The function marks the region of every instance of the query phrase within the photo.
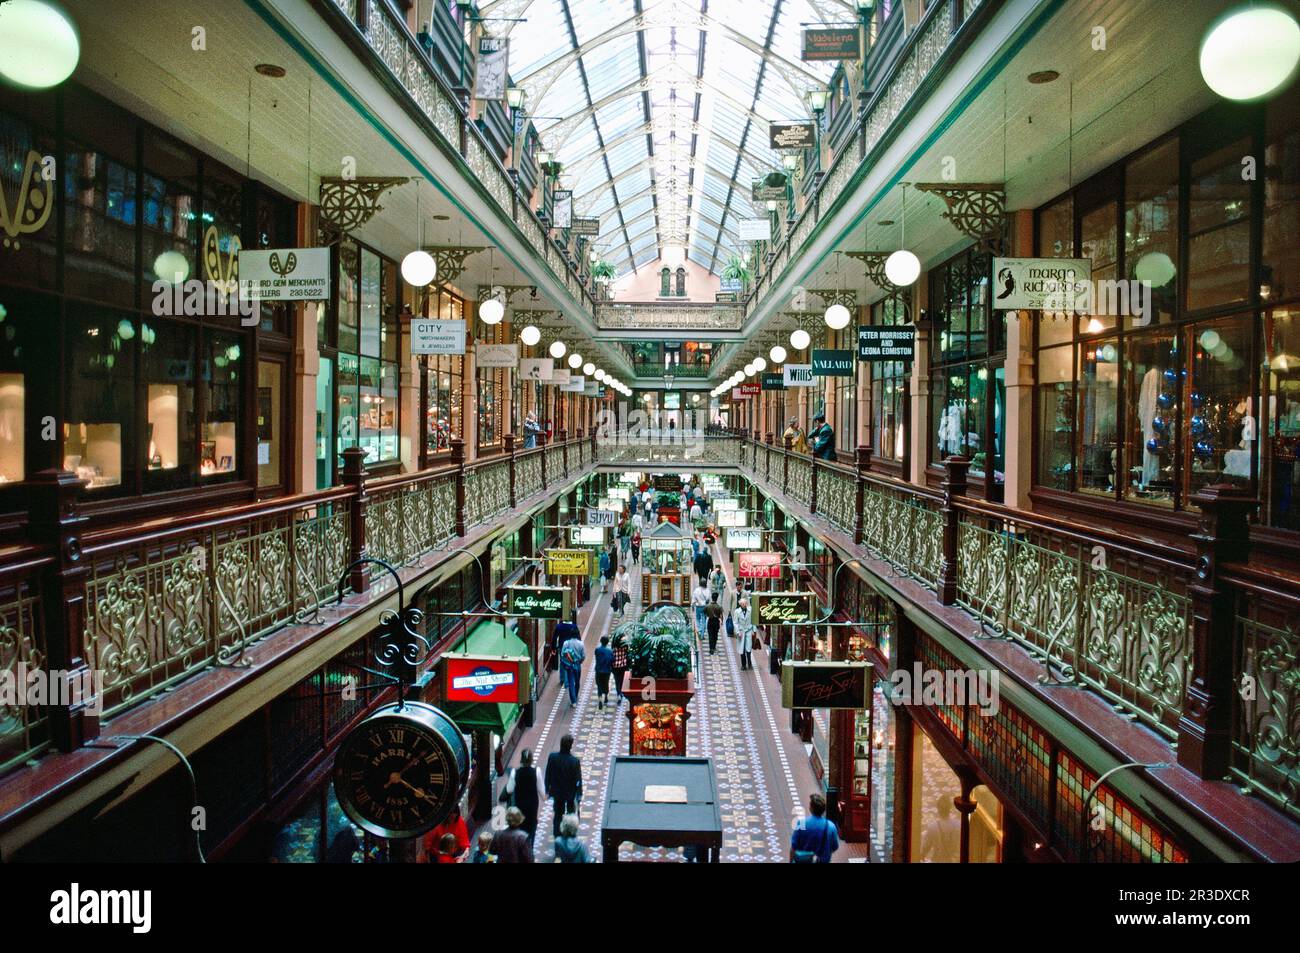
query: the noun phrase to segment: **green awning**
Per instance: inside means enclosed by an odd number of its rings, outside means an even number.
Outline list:
[[[518,718],[521,710],[519,705],[504,703],[449,702],[444,706],[447,715],[464,731],[482,729],[504,737]],[[515,633],[500,622],[484,620],[454,647],[454,651],[474,655],[496,655],[506,657],[529,657],[528,647]]]

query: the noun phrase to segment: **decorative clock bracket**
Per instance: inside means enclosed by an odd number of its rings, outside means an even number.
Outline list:
[[[404,697],[405,690],[415,684],[420,666],[430,657],[434,645],[418,632],[425,615],[419,608],[405,605],[404,586],[394,566],[378,558],[363,556],[344,569],[338,583],[338,603],[342,602],[347,581],[355,568],[367,564],[379,565],[392,576],[397,588],[398,610],[385,610],[381,615],[374,657],[378,665],[391,671],[363,670],[392,681],[398,686],[399,700]]]

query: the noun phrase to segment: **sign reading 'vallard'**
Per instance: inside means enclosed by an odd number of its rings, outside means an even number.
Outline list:
[[[566,617],[565,605],[569,592],[567,588],[553,587],[525,587],[513,586],[508,588],[509,600],[509,610],[512,614],[525,615],[532,619],[557,620]]]
[[[754,607],[754,622],[761,626],[782,625],[801,625],[809,623],[816,617],[814,613],[814,594],[809,592],[754,592],[751,597]]]
[[[827,349],[813,349],[812,354],[812,375],[817,376],[852,376],[855,366],[855,353],[849,350]]]

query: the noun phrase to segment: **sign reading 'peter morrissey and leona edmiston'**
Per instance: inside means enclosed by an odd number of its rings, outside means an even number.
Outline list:
[[[902,361],[910,361],[914,359],[915,325],[901,326],[858,326],[858,360],[867,362]]]

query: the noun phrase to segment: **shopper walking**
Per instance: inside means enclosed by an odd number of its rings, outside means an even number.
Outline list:
[[[530,844],[534,843],[538,819],[539,797],[537,773],[533,763],[533,756],[530,749],[523,749],[520,755],[520,765],[509,772],[500,800],[509,807],[517,807],[524,815],[522,827],[528,835]]]
[[[813,793],[809,800],[810,816],[797,819],[792,833],[790,859],[792,863],[830,863],[833,853],[839,846],[838,829],[834,823],[825,817],[827,807],[825,797],[819,793]]]
[[[613,669],[613,651],[609,646],[610,640],[608,636],[601,636],[599,645],[594,652],[595,675],[598,699],[598,710],[604,710],[608,701],[609,684]]]
[[[618,705],[622,702],[624,696],[622,688],[625,674],[629,666],[628,649],[626,641],[620,640],[613,646],[612,673],[615,685],[615,689],[619,697]]]
[[[710,597],[710,601],[705,608],[706,625],[710,654],[716,654],[717,643],[724,614],[723,609],[719,601],[720,596],[719,592],[713,592]]]
[[[693,563],[694,572],[699,578],[702,583],[707,584],[708,577],[714,567],[713,559],[709,551],[705,549],[696,556]]]
[[[705,635],[705,611],[710,601],[710,591],[705,580],[701,578],[692,593],[691,602],[694,609],[697,636]]]
[[[600,590],[602,594],[606,592],[610,568],[610,553],[602,547],[598,561],[598,570],[600,581]]]
[[[578,836],[580,825],[579,818],[572,814],[568,814],[561,820],[559,835],[555,838],[554,853],[554,861],[560,863],[589,863],[590,861],[585,845]]]
[[[711,594],[721,604],[726,591],[727,585],[725,573],[721,567],[717,565],[711,573],[709,579],[709,586]],[[725,611],[725,603],[723,607]]]
[[[553,836],[559,836],[561,821],[566,814],[576,814],[582,786],[581,762],[572,752],[574,738],[567,733],[560,740],[560,749],[549,756],[544,775],[544,783],[547,796],[553,801]]]
[[[634,532],[631,543],[631,555],[633,563],[639,563],[639,559],[642,542],[642,537],[639,529]]]
[[[534,863],[533,849],[526,833],[522,828],[523,814],[518,808],[509,808],[506,813],[507,828],[496,833],[491,842],[489,853],[496,855],[498,863]]]
[[[755,628],[752,621],[749,600],[742,596],[732,614],[734,630],[738,640],[738,649],[742,670],[752,669],[752,641]]]
[[[580,633],[575,629],[576,633],[563,643],[560,652],[560,668],[563,682],[567,688],[571,707],[576,706],[581,679],[581,671],[582,665],[585,660],[585,650]]]
[[[625,565],[619,565],[614,580],[612,601],[611,606],[618,618],[622,618],[627,604],[630,600],[630,578]]]

